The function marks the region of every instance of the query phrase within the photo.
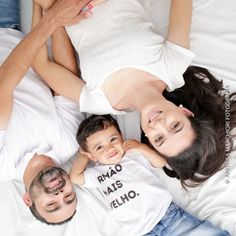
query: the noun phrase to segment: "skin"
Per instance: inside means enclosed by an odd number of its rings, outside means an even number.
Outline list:
[[[23,199],[26,205],[31,206],[33,201],[39,214],[49,222],[53,223],[60,222],[70,217],[74,214],[76,207],[77,199],[72,185],[66,172],[63,173],[63,178],[65,181],[65,186],[60,185],[62,181],[61,176],[53,175],[45,176],[46,180],[44,184],[45,187],[50,189],[50,193],[45,193],[41,186],[34,184],[32,188],[32,183],[42,171],[44,171],[48,168],[53,167],[57,167],[51,158],[43,155],[35,155],[30,161],[24,173],[24,177],[23,178],[26,189],[26,193],[24,194]]]
[[[193,113],[187,109],[183,107],[178,107],[172,103],[166,100],[158,101],[155,103],[151,103],[144,107],[141,113],[141,122],[142,128],[149,140],[153,147],[160,153],[166,156],[171,157],[177,155],[181,152],[189,147],[194,142],[195,134],[191,126],[188,116],[193,116]]]
[[[104,93],[114,109],[118,110],[137,109],[141,114],[141,124],[144,131],[152,144],[156,150],[165,155],[170,157],[178,154],[191,146],[195,136],[187,117],[192,115],[191,112],[184,108],[179,108],[174,105],[169,103],[162,95],[163,92],[167,85],[158,78],[150,73],[133,68],[126,68],[116,71],[106,79],[102,87]],[[80,93],[85,83],[81,81],[72,73],[64,68],[56,66],[46,58],[42,58],[38,61],[36,70],[51,88],[58,93],[68,98],[78,102],[80,97]],[[189,34],[191,22],[192,10],[192,1],[178,0],[172,0],[171,5],[167,40],[185,48],[189,48]],[[152,109],[162,113],[158,119],[154,118],[155,122],[149,122],[149,115]],[[173,132],[172,123],[180,122],[183,127],[180,132]],[[160,135],[166,140],[160,147],[155,140]]]
[[[24,174],[24,181],[26,188],[26,192],[23,198],[27,206],[30,206],[34,203],[39,214],[50,223],[54,223],[61,222],[71,217],[75,212],[77,200],[72,184],[69,179],[68,174],[64,171],[63,177],[57,176],[48,176],[43,186],[34,185],[35,180],[37,180],[39,174],[50,167],[57,167],[50,157],[35,155],[28,164]],[[65,33],[64,27],[57,27],[52,36],[52,50],[55,61],[68,68],[74,75],[78,74],[78,69],[75,58],[75,55],[68,37]],[[33,16],[32,23],[33,31],[42,20],[43,18],[41,5],[44,9],[46,15],[61,2],[60,1],[50,0],[38,0],[33,3]],[[42,55],[46,57],[47,55],[47,51],[45,43],[36,57],[34,58],[33,65],[37,68],[37,63]],[[78,15],[77,18],[84,19],[92,15],[86,11]],[[80,2],[81,6],[81,9],[89,3],[89,0],[84,0]],[[49,194],[45,189],[49,188],[51,190]],[[65,181],[65,185],[61,185],[63,181]],[[64,52],[61,47],[66,48]],[[67,61],[63,59],[67,57]],[[56,1],[56,4],[52,6]]]
[[[53,33],[58,28],[63,26],[75,24],[88,16],[86,12],[81,13],[81,10],[91,1],[87,0],[58,0],[44,15],[37,23],[30,33],[19,43],[0,67],[0,130],[6,130],[10,119],[14,101],[14,91],[19,82],[23,79],[26,72],[27,72],[35,57],[47,40]],[[68,198],[68,193],[73,192],[71,183],[69,182],[68,175],[65,176],[66,185],[62,188],[63,192],[58,192],[56,196],[50,195],[49,197],[54,199],[62,205],[61,210],[54,214],[45,215],[43,210],[40,209],[50,200],[39,191],[42,195],[37,195],[37,199],[32,198],[29,193],[29,186],[40,171],[49,166],[55,166],[55,163],[50,158],[36,154],[32,159],[27,167],[24,174],[24,181],[27,193],[23,196],[26,205],[30,206],[35,199],[36,202],[36,208],[43,213],[43,217],[50,222],[60,222],[65,220],[74,213],[76,206],[76,199],[70,205],[65,203]],[[46,199],[47,202],[41,201],[41,196]]]
[[[121,135],[114,126],[110,126],[89,136],[86,140],[86,150],[81,150],[77,158],[74,162],[70,171],[70,178],[73,183],[81,186],[85,184],[85,179],[84,172],[88,164],[89,160],[100,163],[104,165],[115,165],[121,161],[125,152],[137,151],[143,154],[143,157],[148,160],[153,167],[157,168],[162,167],[166,164],[165,160],[161,157],[147,145],[139,142],[135,140],[127,140],[124,142]]]
[[[119,133],[113,126],[111,126],[106,129],[95,133],[88,137],[86,141],[87,148],[87,152],[86,152],[90,159],[94,161],[97,161],[103,164],[116,164],[121,161],[123,154],[124,156],[123,140],[122,136]]]

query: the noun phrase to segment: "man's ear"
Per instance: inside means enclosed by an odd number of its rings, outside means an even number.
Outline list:
[[[91,153],[86,151],[82,149],[80,149],[79,152],[80,154],[85,156],[89,159],[95,162],[97,161],[95,157],[94,159],[94,157]]]
[[[23,198],[24,203],[29,207],[32,205],[32,200],[29,193],[25,192],[27,193],[24,193]]]
[[[182,111],[187,117],[194,117],[194,113],[190,111],[190,110],[186,108],[181,105],[179,107]]]

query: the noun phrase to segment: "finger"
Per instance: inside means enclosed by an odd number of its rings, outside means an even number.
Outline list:
[[[73,17],[75,18],[66,25],[68,26],[79,23],[81,21],[90,17],[91,17],[92,13],[93,12],[87,11],[85,12],[83,12],[78,15],[75,17]]]

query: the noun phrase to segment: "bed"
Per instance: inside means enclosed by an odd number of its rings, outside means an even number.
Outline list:
[[[90,236],[127,236],[117,224],[108,215],[107,210],[101,202],[100,196],[95,189],[89,192],[80,188],[76,188],[79,201],[76,215],[68,224],[60,226],[48,226],[39,222],[32,217],[30,212],[25,206],[21,198],[24,188],[23,184],[18,181],[11,181],[7,182],[0,182],[0,223],[1,235],[16,236],[20,235],[25,236],[42,236],[67,236],[71,235]],[[206,67],[218,78],[224,80],[225,88],[231,92],[236,90],[236,18],[235,14],[236,10],[236,0],[194,0],[192,25],[190,39],[191,37],[191,48],[196,54],[193,64]],[[156,174],[160,177],[173,194],[175,202],[184,208],[188,211],[202,219],[206,219],[218,226],[229,231],[232,235],[236,235],[236,151],[233,151],[227,163],[225,168],[220,171],[199,187],[191,189],[188,192],[184,191],[177,179],[167,177],[162,170],[157,170]],[[150,0],[152,11],[151,15],[156,27],[161,33],[166,35],[170,0]],[[135,112],[130,115],[118,118],[123,133],[126,138],[135,138],[139,139],[140,135],[138,115]],[[24,32],[28,32],[30,25],[31,1],[27,0],[21,0],[21,6],[22,28]],[[71,161],[65,165],[66,170],[70,168]]]

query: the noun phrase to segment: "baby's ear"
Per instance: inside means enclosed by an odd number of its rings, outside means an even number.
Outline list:
[[[85,156],[89,159],[96,162],[96,159],[94,157],[91,153],[86,151],[82,149],[79,150],[80,155],[84,155]]]

